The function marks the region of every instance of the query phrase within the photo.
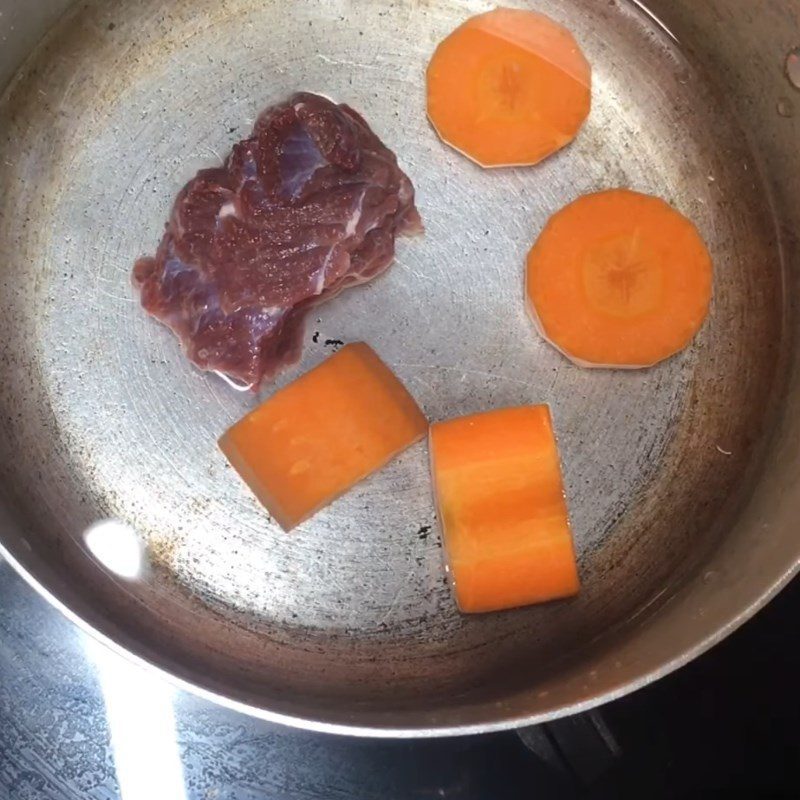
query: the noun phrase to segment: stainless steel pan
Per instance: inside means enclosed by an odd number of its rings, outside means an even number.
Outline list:
[[[800,45],[800,21],[795,0],[652,0],[648,8],[627,0],[538,0],[529,4],[568,24],[595,65],[592,118],[575,143],[537,168],[482,171],[440,143],[424,118],[423,69],[435,43],[461,20],[488,4],[471,0],[308,0],[90,0],[72,6],[60,0],[0,1],[0,167],[0,306],[3,310],[0,463],[2,549],[32,584],[105,639],[219,702],[267,718],[320,729],[379,735],[430,735],[510,727],[578,711],[642,686],[711,646],[755,611],[795,573],[800,557],[800,373],[794,360],[800,217],[800,91],[791,49]],[[128,275],[135,257],[153,250],[174,194],[199,166],[217,162],[263,107],[297,89],[316,90],[356,106],[395,152],[416,184],[427,235],[401,244],[396,265],[378,282],[342,295],[310,320],[304,359],[279,384],[321,361],[333,340],[367,340],[389,362],[433,419],[524,402],[550,402],[559,433],[584,589],[575,600],[496,615],[460,617],[443,580],[441,543],[421,444],[289,536],[278,531],[219,454],[214,439],[258,400],[190,367],[172,336],[140,311]],[[584,191],[622,185],[662,195],[695,221],[711,247],[716,267],[714,311],[691,349],[650,371],[580,371],[535,337],[522,307],[522,256],[549,214]],[[145,546],[143,571],[132,579],[120,559],[138,540]]]

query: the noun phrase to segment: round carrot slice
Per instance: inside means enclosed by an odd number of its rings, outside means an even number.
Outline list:
[[[642,368],[664,360],[688,345],[702,325],[708,311],[712,288],[712,263],[704,242],[691,222],[661,199],[621,188],[583,196],[552,216],[527,256],[526,295],[532,319],[542,336],[578,365],[592,367]]]
[[[588,115],[591,101],[591,68],[570,32],[543,14],[524,10],[500,8],[469,19],[439,44],[427,68],[427,105],[429,118],[440,137],[447,143],[484,167],[534,164],[572,141]]]

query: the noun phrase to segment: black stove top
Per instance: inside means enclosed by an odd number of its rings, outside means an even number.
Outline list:
[[[171,689],[165,683],[94,644],[24,584],[6,564],[0,563],[0,798],[14,800],[322,800],[405,800],[426,799],[491,800],[595,798],[691,798],[728,797],[733,789],[753,798],[799,797],[797,770],[800,760],[800,695],[795,684],[800,671],[797,621],[800,617],[800,582],[795,581],[759,615],[711,652],[656,684],[592,713],[520,732],[416,742],[359,740],[288,730],[247,718]]]

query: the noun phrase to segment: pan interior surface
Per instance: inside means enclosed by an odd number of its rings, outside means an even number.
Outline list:
[[[633,3],[574,0],[534,4],[571,28],[593,66],[593,112],[575,142],[535,168],[482,170],[439,141],[425,116],[424,69],[435,44],[468,16],[490,6],[470,0],[285,2],[178,0],[88,0],[65,16],[26,63],[0,101],[0,299],[7,323],[0,349],[0,466],[7,519],[32,559],[49,566],[45,586],[86,620],[140,656],[192,683],[268,713],[345,725],[433,727],[503,718],[515,694],[537,689],[672,592],[701,567],[729,526],[733,507],[749,488],[751,464],[767,423],[770,395],[779,367],[783,303],[780,261],[768,199],[735,117],[670,35]],[[426,445],[418,445],[289,535],[280,531],[229,467],[215,441],[259,400],[191,367],[172,335],[142,312],[129,278],[134,259],[154,251],[176,192],[199,168],[219,163],[264,107],[298,90],[316,91],[357,108],[396,155],[415,185],[426,236],[399,240],[396,264],[374,283],[345,293],[309,317],[303,361],[262,390],[261,398],[321,361],[341,341],[368,341],[394,370],[433,420],[517,404],[550,403],[559,439],[583,586],[576,599],[497,615],[459,616],[444,578],[442,545],[430,490]],[[582,193],[620,186],[662,196],[697,224],[715,263],[714,301],[709,319],[690,349],[654,368],[640,371],[583,371],[536,337],[523,307],[523,257],[550,214]],[[86,536],[133,536],[143,543],[145,564],[135,579],[108,570]],[[554,713],[543,694],[538,710]]]

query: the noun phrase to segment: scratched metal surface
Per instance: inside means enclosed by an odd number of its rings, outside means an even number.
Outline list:
[[[475,0],[335,3],[180,0],[88,1],[64,18],[27,63],[0,102],[0,248],[0,304],[3,309],[0,469],[6,499],[4,543],[40,582],[85,620],[143,658],[202,689],[246,705],[251,712],[309,724],[403,731],[512,724],[522,718],[555,715],[640,679],[653,664],[633,658],[591,666],[607,635],[626,628],[700,572],[727,530],[768,418],[782,340],[782,273],[769,198],[737,118],[706,79],[703,67],[633,3],[584,0],[535,4],[571,27],[594,66],[593,113],[575,143],[536,168],[482,171],[440,143],[425,120],[422,74],[434,44],[466,16],[488,6]],[[399,243],[397,263],[384,277],[321,308],[309,322],[304,358],[261,396],[321,361],[338,341],[367,340],[392,367],[433,420],[516,403],[549,402],[555,417],[584,588],[576,600],[499,615],[460,617],[444,582],[441,543],[430,494],[425,445],[418,445],[290,535],[282,534],[233,473],[214,444],[219,434],[259,401],[191,368],[171,335],[141,312],[128,278],[135,257],[153,250],[175,193],[199,167],[218,162],[264,106],[299,88],[321,92],[357,107],[394,151],[414,182],[427,235]],[[711,248],[716,267],[713,312],[692,348],[654,369],[632,372],[580,371],[536,337],[522,308],[523,257],[549,214],[582,192],[622,185],[661,195],[694,220]],[[107,517],[125,520],[147,543],[150,568],[140,581],[121,581],[103,570],[85,550],[83,532]],[[558,678],[564,662],[573,666],[569,683]]]

